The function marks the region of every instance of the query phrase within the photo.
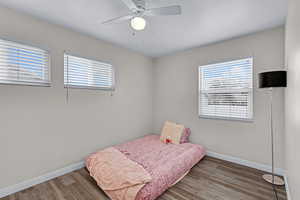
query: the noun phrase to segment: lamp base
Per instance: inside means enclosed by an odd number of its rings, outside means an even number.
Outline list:
[[[273,175],[271,174],[265,174],[262,176],[264,180],[274,185],[276,185],[280,186],[285,185],[284,181],[281,177],[274,175],[274,184],[273,181]]]

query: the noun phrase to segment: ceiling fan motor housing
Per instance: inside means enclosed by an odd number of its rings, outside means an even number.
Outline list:
[[[133,0],[136,5],[139,11],[140,10],[145,10],[146,4],[145,0]]]

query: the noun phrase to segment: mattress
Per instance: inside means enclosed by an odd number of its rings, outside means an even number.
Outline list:
[[[164,192],[181,178],[196,164],[205,156],[205,152],[204,148],[199,145],[189,143],[177,144],[165,144],[160,141],[160,135],[147,135],[147,136],[119,145],[113,147],[117,149],[125,155],[131,160],[143,166],[146,171],[150,174],[152,178],[151,182],[146,184],[138,193],[135,199],[138,200],[154,200]]]

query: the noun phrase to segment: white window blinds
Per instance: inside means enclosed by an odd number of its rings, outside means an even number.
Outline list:
[[[231,119],[244,120],[251,120],[253,117],[253,80],[252,74],[253,62],[252,58],[243,59],[229,62],[200,66],[199,69],[199,116],[209,118]]]
[[[64,81],[65,87],[88,88],[100,89],[109,90],[114,90],[114,74],[113,65],[97,61],[65,54],[64,57]]]
[[[50,85],[50,65],[49,54],[47,51],[37,48],[25,45],[20,44],[13,42],[0,39],[0,83],[9,84],[37,85],[47,86]]]

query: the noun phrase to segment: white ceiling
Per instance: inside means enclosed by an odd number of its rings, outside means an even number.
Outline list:
[[[247,34],[274,27],[284,24],[287,13],[287,0],[147,0],[149,8],[156,7],[179,4],[182,6],[182,15],[178,16],[168,16],[151,18],[147,18],[148,23],[145,30],[134,35],[132,30],[127,22],[122,23],[109,26],[100,24],[102,21],[122,15],[127,14],[129,11],[121,0],[1,0],[0,4],[10,8],[18,10],[48,21],[52,23],[59,24],[77,31],[83,33],[87,34],[142,53],[152,57],[156,57],[182,50],[215,42]]]

